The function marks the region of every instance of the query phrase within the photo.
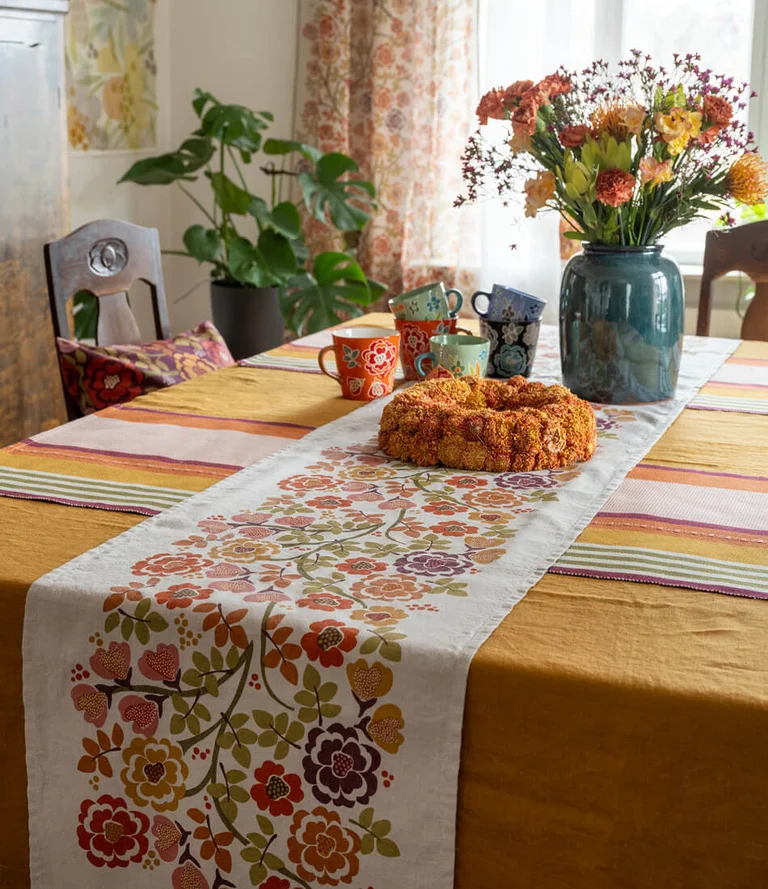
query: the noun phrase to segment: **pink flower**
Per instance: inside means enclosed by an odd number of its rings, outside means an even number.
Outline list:
[[[108,708],[107,696],[91,685],[85,684],[77,684],[71,691],[71,696],[77,710],[84,713],[85,720],[99,728],[103,726],[107,718]]]
[[[176,678],[179,668],[179,655],[177,646],[160,642],[154,651],[148,649],[139,660],[138,667],[144,676],[153,681],[173,682]]]
[[[130,647],[127,642],[120,642],[112,641],[106,651],[103,647],[98,647],[89,662],[92,669],[97,675],[106,680],[125,680],[129,672],[131,657]]]
[[[162,860],[167,862],[174,861],[178,855],[179,847],[179,842],[182,836],[181,832],[175,823],[165,816],[161,815],[154,815],[151,831],[156,838],[155,843],[155,849]]]
[[[128,695],[120,700],[119,707],[120,714],[124,722],[133,722],[132,728],[135,733],[143,735],[148,738],[153,736],[157,729],[159,721],[159,712],[156,704],[137,695]]]
[[[171,881],[173,889],[209,889],[209,884],[202,872],[194,865],[188,861],[183,866],[174,870],[171,876]]]

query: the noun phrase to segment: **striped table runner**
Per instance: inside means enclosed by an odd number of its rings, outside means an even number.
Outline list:
[[[760,344],[748,342],[741,345],[737,354],[728,359],[722,367],[702,389],[689,405],[691,409],[741,412],[745,413],[768,414],[768,360],[764,348],[759,348]]]

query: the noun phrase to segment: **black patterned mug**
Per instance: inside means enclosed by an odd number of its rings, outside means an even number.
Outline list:
[[[490,351],[487,374],[493,377],[509,378],[518,375],[526,377],[530,375],[534,362],[541,321],[490,321],[480,318],[480,333],[490,341]]]

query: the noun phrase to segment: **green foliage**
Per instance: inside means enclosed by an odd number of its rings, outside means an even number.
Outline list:
[[[89,291],[83,290],[77,292],[73,299],[74,334],[75,340],[95,339],[98,316],[98,305],[97,298]]]
[[[293,180],[298,185],[305,214],[339,231],[357,233],[364,227],[376,202],[373,183],[349,176],[359,171],[354,159],[340,153],[323,154],[318,148],[295,141],[263,137],[274,117],[268,111],[255,112],[243,106],[219,102],[211,93],[197,89],[193,95],[192,106],[200,125],[175,151],[137,161],[118,181],[144,185],[179,185],[205,216],[208,223],[191,225],[183,234],[184,254],[210,266],[213,279],[231,285],[281,288],[281,303],[288,326],[295,332],[312,332],[336,323],[344,316],[355,316],[385,291],[380,283],[368,280],[352,255],[345,253],[322,253],[314,259],[311,271],[307,270],[308,251],[303,237],[301,212],[295,201],[283,199],[282,190]],[[241,165],[248,165],[259,150],[268,159],[259,169],[270,179],[270,202],[249,192]],[[211,189],[212,201],[210,212],[184,185],[199,180],[201,172]],[[94,304],[82,297],[81,330],[95,330]],[[291,155],[298,156],[297,171],[287,166]],[[254,226],[250,237],[244,226]]]

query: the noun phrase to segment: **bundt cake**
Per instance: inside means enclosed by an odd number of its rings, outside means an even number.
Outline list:
[[[422,466],[443,465],[457,469],[517,472],[561,467],[589,459],[596,448],[596,420],[591,406],[562,385],[549,386],[517,376],[506,380],[488,379],[468,376],[455,379],[435,379],[419,383],[399,394],[384,408],[380,422],[379,445],[387,455]]]

